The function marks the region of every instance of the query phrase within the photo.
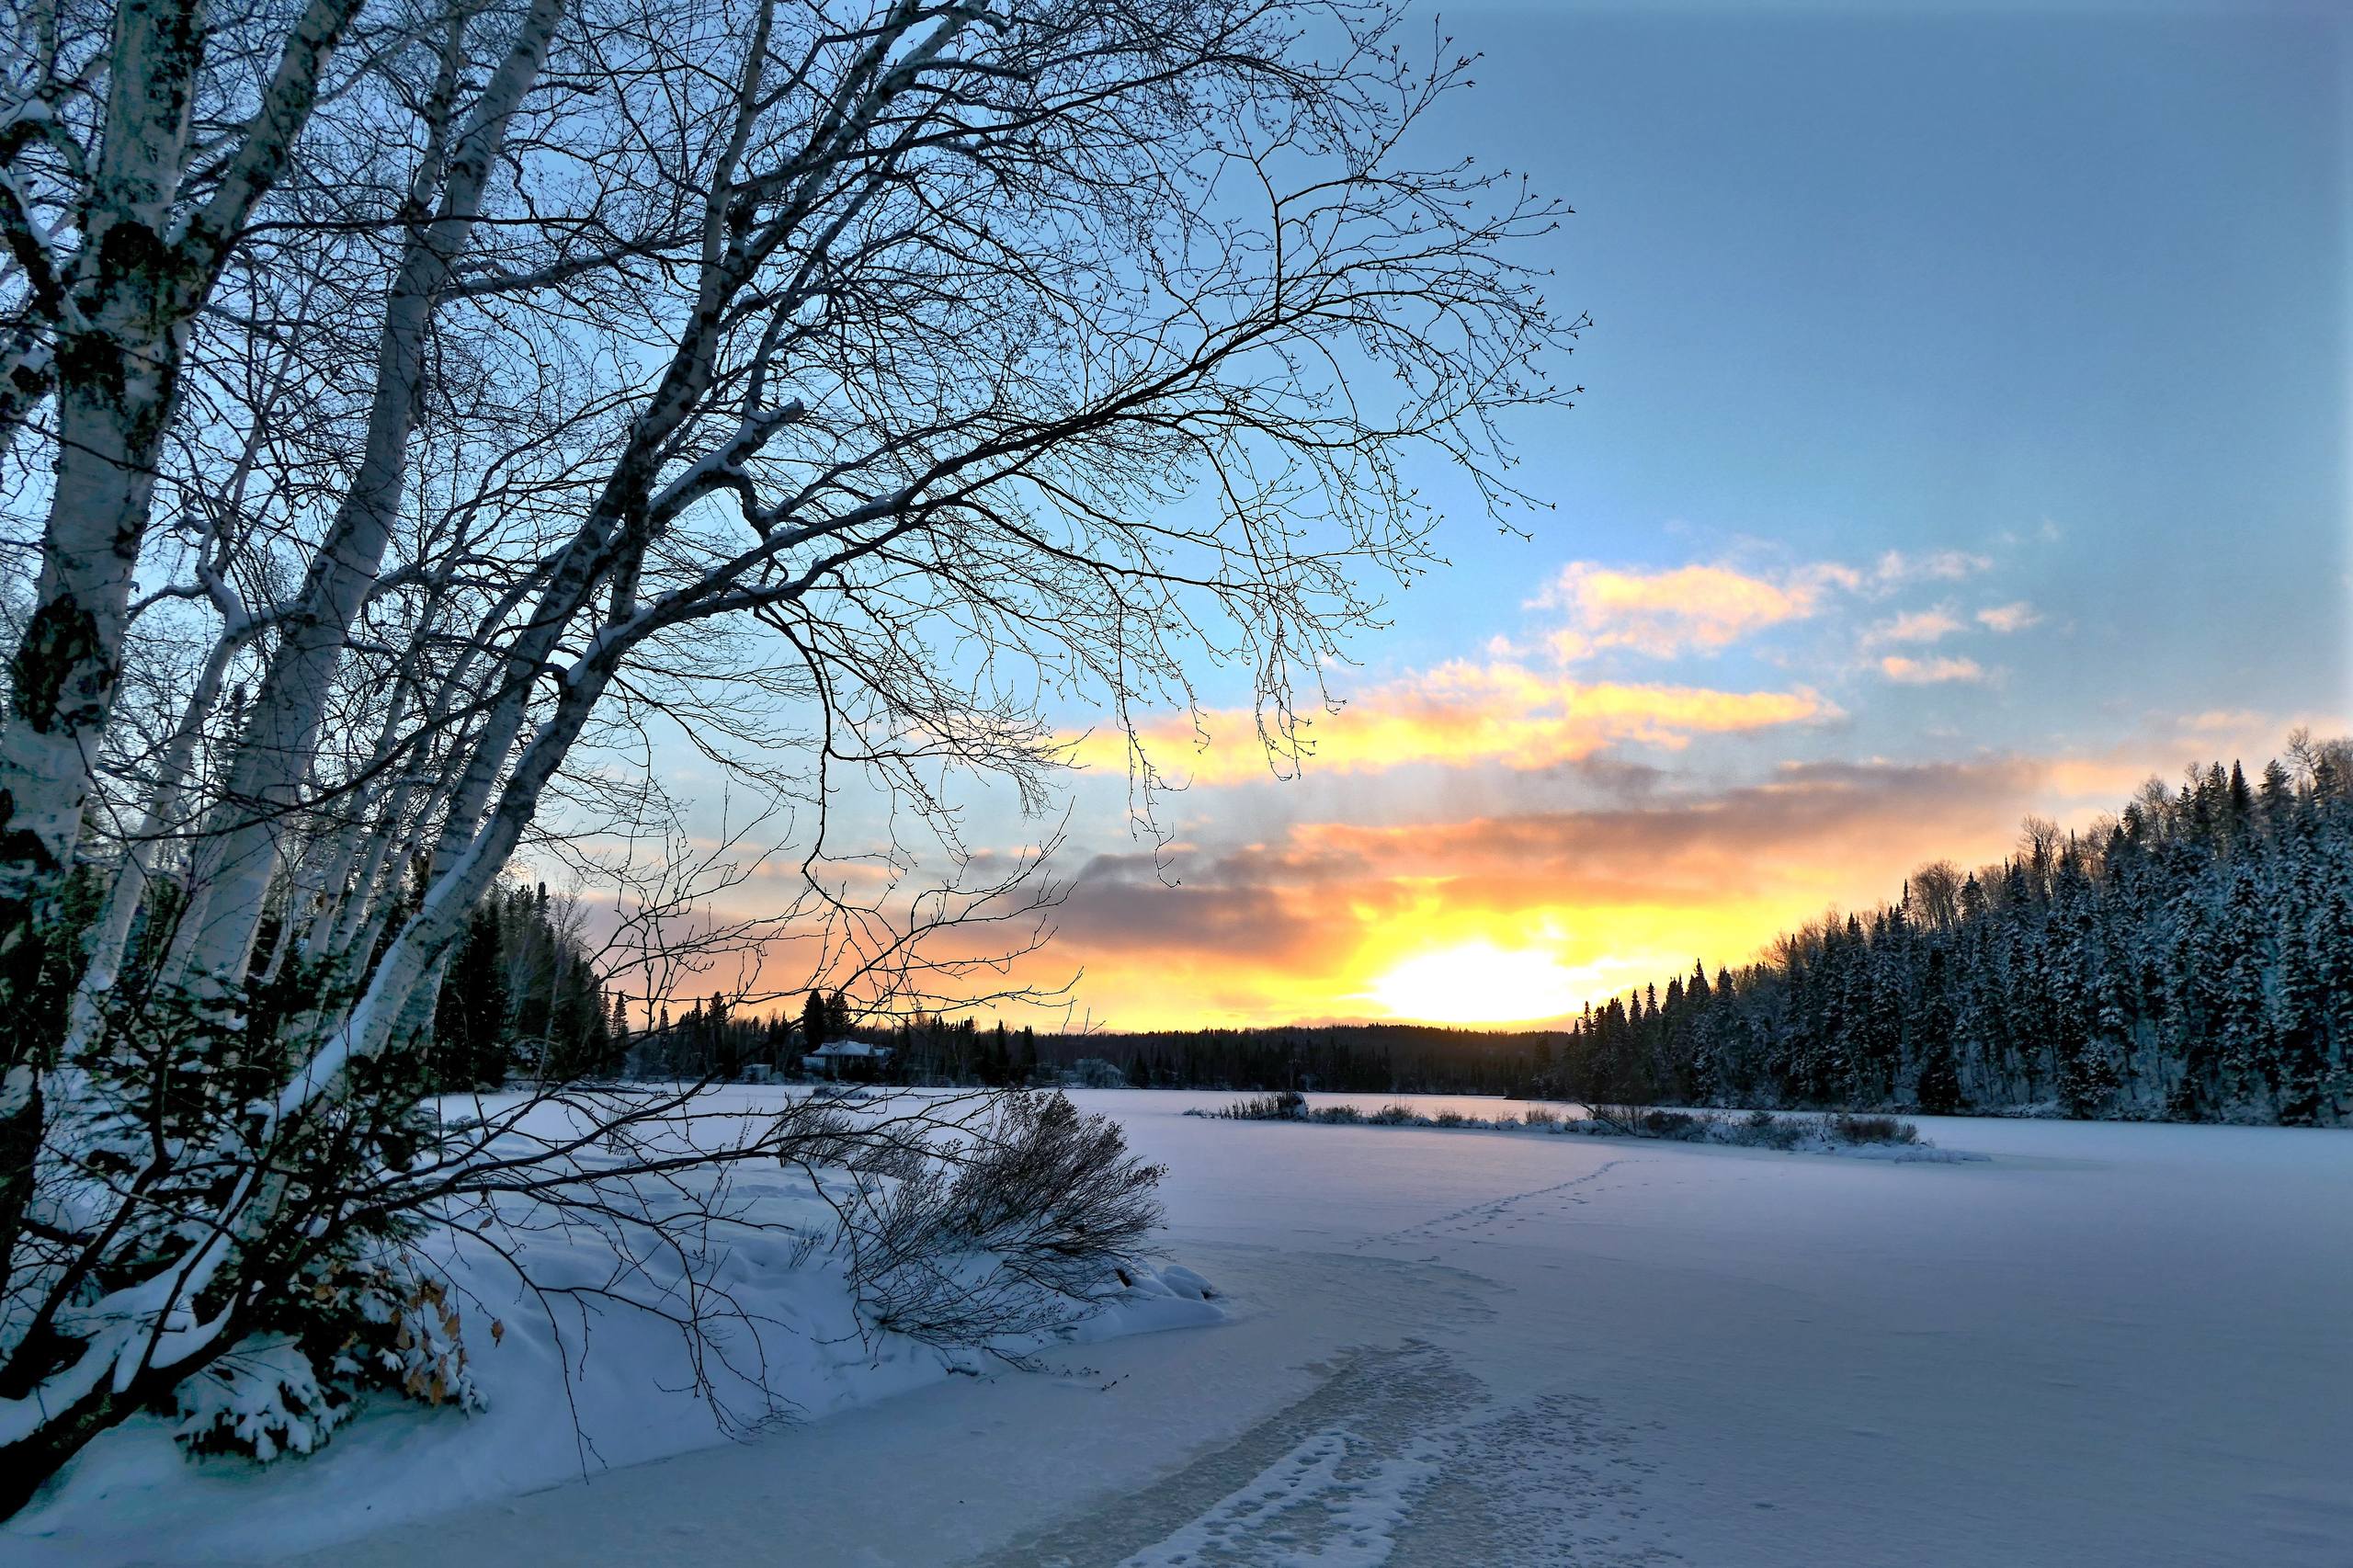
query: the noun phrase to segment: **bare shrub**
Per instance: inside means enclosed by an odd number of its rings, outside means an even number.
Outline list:
[[[1250,1120],[1308,1120],[1308,1111],[1303,1095],[1296,1091],[1282,1091],[1277,1093],[1245,1096],[1220,1109],[1207,1113],[1219,1119]]]
[[[779,1152],[779,1164],[802,1167],[839,1166],[860,1176],[905,1180],[921,1176],[937,1153],[933,1141],[939,1130],[920,1119],[903,1123],[889,1117],[861,1116],[839,1096],[813,1096],[794,1101],[774,1118],[768,1135]]]
[[[1804,1119],[1776,1116],[1769,1111],[1758,1110],[1753,1112],[1732,1131],[1738,1135],[1726,1141],[1785,1151],[1794,1150],[1806,1137],[1809,1131]]]
[[[1370,1119],[1378,1124],[1393,1126],[1409,1124],[1417,1119],[1417,1115],[1411,1108],[1403,1104],[1393,1102],[1372,1114]]]
[[[1083,1115],[1060,1093],[1005,1095],[962,1144],[945,1146],[925,1170],[884,1183],[861,1182],[855,1199],[843,1205],[844,1230],[852,1249],[851,1283],[870,1324],[935,1344],[977,1346],[1055,1327],[1122,1279],[1120,1268],[1162,1218],[1155,1191],[1165,1169],[1131,1155],[1119,1124],[1099,1114]]]
[[[1826,1119],[1825,1130],[1835,1142],[1854,1144],[1911,1144],[1918,1142],[1917,1126],[1891,1116],[1838,1113]]]
[[[1530,1106],[1522,1112],[1523,1123],[1530,1128],[1552,1129],[1561,1125],[1563,1119],[1560,1113],[1547,1107]]]

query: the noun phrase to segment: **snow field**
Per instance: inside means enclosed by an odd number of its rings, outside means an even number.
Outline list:
[[[79,1537],[6,1538],[11,1562],[217,1560],[369,1530],[369,1488],[383,1481],[479,1501],[301,1557],[315,1564],[790,1562],[794,1568],[1211,1568],[1560,1564],[1782,1568],[1933,1564],[1976,1568],[2346,1568],[2353,1550],[2353,1136],[2293,1130],[1919,1119],[1937,1146],[1986,1159],[1919,1165],[1711,1146],[1430,1129],[1236,1123],[1183,1116],[1231,1096],[1103,1091],[1073,1097],[1121,1119],[1140,1156],[1168,1164],[1166,1254],[1216,1282],[1225,1317],[1207,1332],[1102,1339],[1048,1353],[1040,1374],[983,1367],[955,1378],[936,1354],[887,1346],[881,1360],[833,1345],[823,1301],[778,1301],[801,1314],[774,1354],[804,1357],[811,1420],[718,1447],[654,1348],[624,1376],[607,1360],[583,1387],[612,1463],[670,1446],[671,1457],[523,1495],[481,1434],[560,1448],[574,1476],[564,1416],[542,1403],[536,1434],[515,1414],[529,1363],[482,1358],[496,1403],[478,1419],[385,1411],[361,1417],[318,1457],[273,1471],[188,1468],[153,1442],[69,1484],[47,1516]],[[1188,1271],[1165,1267],[1077,1337],[1206,1316]],[[741,1288],[821,1290],[822,1276],[747,1257]],[[1417,1105],[1493,1117],[1503,1103],[1462,1097]]]

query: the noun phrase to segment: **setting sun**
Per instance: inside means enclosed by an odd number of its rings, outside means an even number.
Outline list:
[[[1593,982],[1590,973],[1564,966],[1554,952],[1534,948],[1505,949],[1484,940],[1472,940],[1419,953],[1396,963],[1373,981],[1367,994],[1394,1017],[1438,1023],[1483,1023],[1529,1021],[1558,1017],[1575,1011]]]

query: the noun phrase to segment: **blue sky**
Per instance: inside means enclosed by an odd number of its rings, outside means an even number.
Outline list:
[[[2160,708],[2342,706],[2347,667],[2347,26],[2314,17],[1588,14],[1565,6],[1480,6],[1453,13],[1455,31],[1487,56],[1438,134],[1501,154],[1579,209],[1552,247],[1563,296],[1597,318],[1574,365],[1588,392],[1577,410],[1526,431],[1531,485],[1561,506],[1533,546],[1461,532],[1460,572],[1404,612],[1391,657],[1441,653],[1452,622],[1482,616],[1495,581],[1569,556],[1667,566],[1753,539],[1808,559],[1951,548],[1993,554],[2000,582],[2050,603],[2065,658],[2019,662],[2000,702],[1969,709],[1981,739],[2027,741],[2089,720],[2085,704],[2142,699]]]

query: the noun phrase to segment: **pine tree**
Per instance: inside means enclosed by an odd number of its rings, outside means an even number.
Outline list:
[[[1867,1104],[1904,1095],[1924,1107],[2024,1105],[2055,1097],[2074,1113],[2267,1117],[2336,1124],[2353,1109],[2353,744],[2291,737],[2294,770],[2275,761],[2251,773],[2242,762],[2200,764],[2175,790],[2151,780],[2098,836],[2083,839],[2030,818],[2018,855],[1967,878],[1944,866],[1927,883],[1906,881],[1902,901],[1871,914],[1838,916],[1780,941],[1773,962],[1708,983],[1704,968],[1585,1014],[1534,1071],[1542,1081],[1625,1098],[1640,1091],[1766,1103]],[[1922,902],[1935,918],[1915,921],[1913,897],[1924,884],[1953,891]]]
[[[2245,838],[2250,830],[2255,815],[2255,800],[2240,765],[2234,760],[2224,794],[2224,821],[2226,836],[2235,843]]]
[[[1929,1114],[1952,1114],[1964,1104],[1956,1057],[1956,1017],[1949,992],[1947,955],[1939,949],[1929,951],[1922,983],[1921,1008],[1917,1031],[1919,1065],[1914,1096],[1921,1110]]]
[[[441,1085],[453,1089],[489,1088],[504,1085],[509,1073],[506,1049],[509,1004],[499,907],[488,900],[473,913],[445,979],[436,1014],[438,1079]]]
[[[2266,959],[2261,892],[2252,869],[2244,867],[2231,879],[2213,959],[2220,974],[2220,1027],[2221,1063],[2232,1096],[2241,1101],[2270,1095],[2277,1074],[2276,1050],[2265,985]]]
[[[2265,821],[2276,828],[2289,818],[2295,805],[2294,785],[2287,769],[2278,759],[2271,759],[2264,767],[2258,799],[2260,812]]]

